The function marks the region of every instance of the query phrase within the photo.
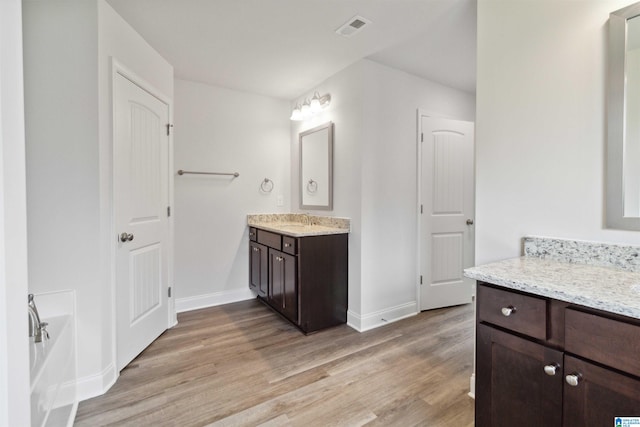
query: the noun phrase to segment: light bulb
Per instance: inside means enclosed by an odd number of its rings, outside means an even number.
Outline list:
[[[290,117],[290,120],[295,121],[299,121],[303,119],[300,107],[298,103],[292,112],[292,113]]]
[[[322,108],[320,101],[320,97],[318,92],[315,92],[315,93],[310,103],[310,110],[312,114],[320,112]]]
[[[303,104],[300,110],[301,112],[302,119],[310,117],[312,113],[311,111],[310,104],[308,100],[306,100]]]

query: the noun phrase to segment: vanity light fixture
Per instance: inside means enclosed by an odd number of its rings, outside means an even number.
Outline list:
[[[320,112],[324,109],[330,104],[331,100],[331,95],[327,93],[321,97],[317,91],[316,91],[311,99],[312,100],[306,99],[303,103],[301,107],[300,104],[296,104],[296,106],[292,112],[289,120],[298,121],[304,120],[315,114]]]

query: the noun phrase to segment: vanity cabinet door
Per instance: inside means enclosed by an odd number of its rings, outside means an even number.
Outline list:
[[[565,376],[576,376],[568,380],[564,386],[564,426],[573,427],[589,427],[610,426],[614,425],[614,417],[640,417],[640,379],[618,373],[571,356],[566,355],[564,372]],[[577,378],[577,382],[572,380]]]
[[[269,299],[272,305],[286,317],[298,325],[298,305],[297,278],[297,268],[296,264],[297,258],[277,250],[269,249]]]
[[[481,427],[518,426],[544,427],[562,426],[562,398],[563,380],[562,371],[563,353],[542,345],[483,324],[477,324],[476,411],[476,426]]]
[[[263,297],[267,297],[268,291],[268,248],[265,246],[250,240],[249,250],[250,268],[249,272],[250,280],[249,287],[259,295]]]

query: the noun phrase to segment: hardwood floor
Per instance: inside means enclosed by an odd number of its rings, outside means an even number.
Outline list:
[[[121,426],[402,426],[473,426],[473,401],[467,395],[473,360],[473,307],[469,305],[431,311],[367,332],[359,333],[345,325],[305,336],[257,300],[253,300],[179,314],[179,325],[167,331],[123,370],[116,384],[104,395],[80,403],[76,419],[76,426],[116,425]]]

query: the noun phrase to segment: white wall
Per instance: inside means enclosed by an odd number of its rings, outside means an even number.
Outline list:
[[[298,132],[330,120],[335,122],[334,207],[333,212],[319,211],[317,213],[351,217],[352,229],[349,241],[349,322],[358,329],[367,329],[384,323],[383,318],[390,320],[418,311],[416,301],[417,201],[417,171],[416,166],[417,110],[422,109],[436,115],[474,121],[475,100],[473,95],[446,87],[367,60],[362,60],[330,78],[293,103],[300,102],[317,90],[320,94],[331,93],[332,103],[326,111],[310,120],[292,124],[292,207],[298,210]]]
[[[102,0],[57,0],[49,1],[29,0],[24,2],[25,86],[27,157],[27,191],[30,291],[36,293],[74,288],[77,294],[79,395],[83,399],[106,391],[116,377],[114,358],[113,313],[111,214],[112,149],[111,138],[111,55],[169,97],[173,94],[173,69]]]
[[[182,311],[254,297],[248,289],[248,230],[245,217],[249,213],[289,212],[290,206],[289,102],[283,100],[176,79],[175,84],[175,168],[193,171],[236,172],[240,174],[238,178],[194,175],[175,176],[175,283],[176,309]],[[271,193],[262,193],[259,186],[265,178],[271,179],[275,185]],[[278,206],[278,197],[282,198],[282,206]]]
[[[334,122],[333,197],[333,210],[305,211],[316,214],[351,218],[351,232],[349,236],[349,271],[348,276],[349,286],[348,301],[349,313],[361,314],[362,299],[360,286],[361,278],[361,167],[362,160],[364,95],[363,62],[358,62],[331,77],[290,105],[289,112],[296,103],[302,103],[304,97],[312,97],[314,90],[322,94],[331,93],[331,103],[323,112],[305,121],[291,122],[291,207],[293,211],[300,211],[299,133],[330,121]]]
[[[21,0],[0,1],[0,326],[0,426],[24,426],[30,424],[29,399],[29,355],[27,331],[27,256],[25,154],[22,53]]]
[[[98,62],[97,3],[93,1],[23,1],[26,142],[27,146],[27,190],[29,257],[29,291],[36,294],[55,290],[76,289],[78,300],[79,370],[80,377],[101,371],[104,365],[103,344],[101,337],[102,324],[107,321],[101,308],[103,298],[100,289],[106,285],[99,273],[100,262],[99,231],[98,85]]]
[[[479,0],[478,5],[478,75],[477,79],[476,164],[477,175],[476,260],[478,264],[521,255],[521,237],[528,234],[623,243],[639,243],[640,233],[604,229],[604,184],[606,121],[605,97],[607,22],[609,13],[631,3],[627,0],[563,2],[548,0],[533,1]]]
[[[366,61],[365,115],[363,152],[362,259],[363,314],[375,313],[394,307],[403,308],[416,303],[418,229],[417,231],[417,131],[416,112],[418,108],[438,116],[474,122],[475,114],[475,97],[471,94],[437,84],[370,61]]]

